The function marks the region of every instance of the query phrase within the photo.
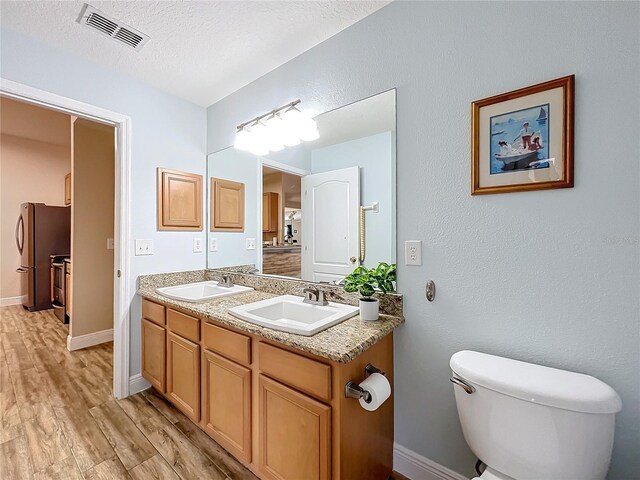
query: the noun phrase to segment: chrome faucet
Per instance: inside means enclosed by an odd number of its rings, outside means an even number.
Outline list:
[[[227,274],[223,274],[222,276],[222,280],[218,282],[218,286],[223,287],[230,288],[234,286],[234,285],[231,279],[231,275]]]
[[[325,297],[325,292],[321,290],[314,288],[304,288],[303,293],[305,294],[305,298],[302,303],[307,303],[309,304],[325,306],[329,304]]]

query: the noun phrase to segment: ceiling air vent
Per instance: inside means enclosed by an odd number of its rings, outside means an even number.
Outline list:
[[[98,31],[127,46],[135,50],[140,50],[145,44],[149,40],[148,36],[125,24],[107,15],[88,4],[84,4],[77,21],[81,24]]]

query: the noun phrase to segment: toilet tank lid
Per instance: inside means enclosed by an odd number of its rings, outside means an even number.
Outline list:
[[[460,351],[451,356],[450,367],[456,375],[469,382],[497,392],[530,402],[578,412],[601,414],[615,413],[621,410],[621,401],[617,393],[610,386],[594,377],[587,375],[472,351]]]

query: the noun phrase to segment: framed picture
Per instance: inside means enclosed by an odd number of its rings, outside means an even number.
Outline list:
[[[573,128],[574,106],[574,76],[571,75],[481,100],[472,103],[472,195],[573,187]]]

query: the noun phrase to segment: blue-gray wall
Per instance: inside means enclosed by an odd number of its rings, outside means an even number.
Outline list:
[[[399,267],[399,290],[405,294],[406,325],[396,331],[395,356],[396,442],[457,471],[471,475],[473,460],[460,431],[447,364],[451,354],[462,349],[473,349],[591,374],[614,386],[625,404],[618,420],[610,479],[636,479],[640,470],[640,394],[639,390],[640,348],[640,161],[640,3],[443,2],[395,2],[208,108],[208,152],[213,152],[232,144],[235,125],[298,97],[313,115],[397,86],[398,259],[405,239],[423,239],[423,267]],[[572,73],[576,75],[575,188],[571,189],[470,197],[470,105],[471,101]],[[433,279],[439,288],[435,303],[428,303],[424,297],[425,280]]]
[[[218,250],[214,252],[209,252],[209,245],[207,245],[208,268],[217,268],[240,265],[257,264],[257,250],[246,250],[246,238],[253,238],[258,242],[262,242],[262,232],[258,233],[258,194],[261,194],[261,184],[262,180],[258,157],[246,152],[231,147],[209,155],[207,162],[208,178],[214,177],[243,183],[245,190],[245,228],[243,232],[226,232],[220,231],[212,232],[208,230],[207,239],[217,238]],[[210,206],[210,179],[207,184],[208,195],[209,199],[207,205]],[[210,217],[206,220],[209,229]]]
[[[392,143],[395,139],[394,132],[385,132],[317,149],[311,151],[311,170],[312,174],[356,166],[360,167],[360,201],[362,206],[368,206],[376,202],[380,203],[378,213],[370,211],[365,213],[365,234],[366,244],[364,265],[368,268],[374,267],[380,262],[394,263],[396,258],[394,225],[395,209],[395,179],[396,167],[395,150]]]
[[[132,147],[130,173],[131,189],[131,211],[130,230],[132,238],[154,239],[155,255],[149,256],[133,257],[133,241],[129,277],[132,286],[131,305],[130,371],[132,375],[139,374],[141,366],[140,333],[141,303],[135,292],[138,275],[162,272],[199,269],[205,266],[205,254],[193,252],[192,241],[195,236],[204,239],[204,232],[159,232],[156,228],[156,167],[164,167],[206,175],[205,139],[206,119],[205,109],[173,96],[92,62],[3,27],[0,31],[0,77],[130,116],[132,125]]]

